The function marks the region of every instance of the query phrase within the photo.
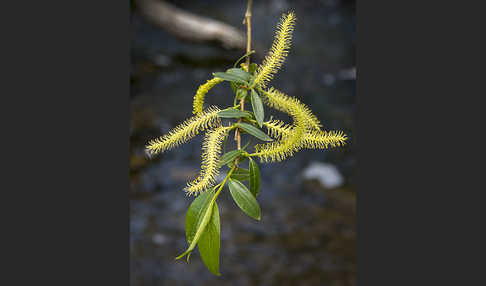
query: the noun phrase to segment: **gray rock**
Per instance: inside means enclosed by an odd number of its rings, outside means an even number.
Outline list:
[[[317,179],[323,186],[330,189],[335,188],[341,186],[344,182],[343,176],[339,172],[336,167],[330,164],[323,163],[317,162],[312,162],[309,166],[304,169],[303,174],[303,178],[307,180]]]
[[[160,233],[157,233],[152,236],[152,240],[155,244],[160,245],[167,243],[169,240],[166,236]]]

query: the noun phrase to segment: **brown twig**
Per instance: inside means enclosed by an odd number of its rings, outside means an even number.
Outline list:
[[[251,12],[251,8],[253,0],[248,0],[246,14],[245,12],[245,17],[243,21],[243,24],[245,24],[247,28],[247,39],[246,52],[250,53],[251,49],[251,16],[252,16]],[[237,142],[237,149],[240,150],[241,148],[241,138],[240,133],[238,128],[236,128],[235,131],[235,139]],[[248,54],[246,58],[245,64],[245,68],[248,72],[249,71],[250,61],[250,54],[249,54]],[[240,99],[240,107],[241,111],[244,111],[245,97],[244,97]],[[236,158],[235,161],[235,166],[239,165],[238,164],[238,158]],[[241,118],[237,121],[241,123]]]

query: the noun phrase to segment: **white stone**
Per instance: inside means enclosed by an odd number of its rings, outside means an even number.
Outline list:
[[[152,240],[155,244],[160,245],[165,244],[168,240],[166,236],[162,234],[158,233],[157,233],[153,235]]]
[[[341,186],[344,182],[343,176],[339,172],[336,167],[330,164],[323,163],[317,162],[312,162],[308,167],[304,169],[303,174],[304,179],[310,180],[317,179],[324,187],[329,188],[335,188]]]

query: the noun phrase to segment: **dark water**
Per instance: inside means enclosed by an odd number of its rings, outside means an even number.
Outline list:
[[[130,207],[130,285],[356,285],[356,246],[355,123],[355,81],[347,77],[345,71],[355,66],[355,21],[354,4],[350,1],[256,1],[253,10],[253,40],[259,53],[251,60],[259,62],[271,44],[274,28],[282,12],[293,9],[298,18],[291,52],[283,68],[270,84],[309,105],[327,130],[342,129],[351,139],[345,148],[325,150],[305,150],[283,163],[259,164],[262,175],[262,188],[258,200],[262,209],[262,220],[256,222],[241,212],[232,200],[226,189],[218,199],[221,216],[221,277],[213,276],[204,266],[197,251],[192,254],[190,264],[173,259],[186,248],[184,227],[185,213],[192,199],[184,195],[183,186],[199,172],[202,136],[151,160],[146,159],[143,152],[147,141],[163,134],[191,115],[193,95],[198,86],[210,78],[212,72],[228,69],[243,51],[228,51],[216,46],[181,42],[165,32],[149,24],[134,11],[132,17],[133,36],[132,47],[130,152],[131,176]],[[170,1],[178,6],[189,11],[224,21],[242,29],[241,21],[246,7],[246,1]],[[312,162],[320,162],[334,165],[344,177],[344,185],[326,190],[317,180],[305,180],[301,174]],[[207,102],[222,107],[232,104],[233,96],[228,85],[221,85],[214,88],[207,98]],[[291,122],[288,118],[275,112],[275,117]]]

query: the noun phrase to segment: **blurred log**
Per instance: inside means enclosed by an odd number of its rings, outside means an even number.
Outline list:
[[[230,49],[239,49],[244,50],[246,47],[246,42],[244,34],[233,26],[205,17],[199,16],[182,10],[164,1],[154,0],[137,0],[136,3],[142,15],[148,20],[154,24],[166,30],[170,33],[182,39],[194,42],[216,42],[225,48]]]

